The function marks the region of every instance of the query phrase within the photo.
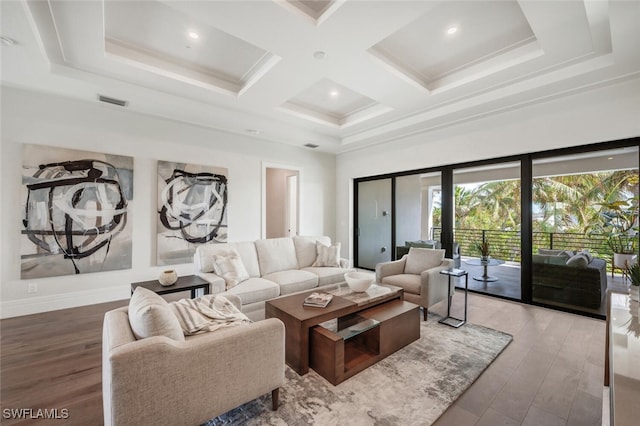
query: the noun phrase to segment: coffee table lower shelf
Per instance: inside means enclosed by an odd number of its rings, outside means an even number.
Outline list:
[[[350,321],[357,327],[357,320],[370,321],[370,325],[360,332],[350,333],[333,331],[320,325],[313,327],[310,331],[310,367],[334,385],[338,384],[349,378],[403,347],[416,340],[420,337],[420,314],[418,306],[410,302],[395,300],[357,313],[347,318],[342,318],[337,320],[347,322],[347,329]]]

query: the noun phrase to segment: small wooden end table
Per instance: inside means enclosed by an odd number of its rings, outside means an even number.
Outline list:
[[[163,286],[156,280],[132,283],[131,286],[132,295],[136,287],[141,286],[155,292],[160,295],[186,291],[191,291],[191,298],[197,298],[196,290],[203,289],[205,294],[210,294],[210,283],[199,276],[193,275],[188,275],[177,278],[179,279],[173,284],[169,286]]]
[[[467,322],[468,291],[468,272],[464,270],[454,268],[440,271],[440,274],[448,276],[448,297],[447,316],[439,320],[438,322],[456,328],[458,328]],[[464,299],[464,319],[455,318],[450,315],[450,309],[452,300],[451,291],[451,278],[465,276]]]

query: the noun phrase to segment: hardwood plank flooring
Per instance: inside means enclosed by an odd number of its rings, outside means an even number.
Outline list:
[[[600,425],[602,398],[602,378],[604,351],[604,322],[598,320],[470,293],[468,321],[513,334],[514,340],[500,356],[437,422],[436,426],[509,424],[518,425]],[[0,404],[2,409],[30,408],[35,409],[68,409],[69,418],[65,420],[32,420],[0,419],[2,425],[61,425],[99,425],[103,423],[101,381],[101,336],[103,315],[106,311],[125,305],[129,301],[121,301],[0,320]],[[458,290],[452,308],[453,315],[462,315],[462,296]],[[434,307],[432,311],[443,314],[446,308],[443,303]]]

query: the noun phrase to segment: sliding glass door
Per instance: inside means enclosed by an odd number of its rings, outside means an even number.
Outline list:
[[[377,263],[388,261],[392,259],[392,178],[366,181],[357,183],[357,262],[355,266],[374,270]]]
[[[607,288],[626,288],[627,283],[624,274],[625,265],[638,261],[638,147],[630,147],[546,158],[534,160],[532,190],[533,197],[532,224],[533,235],[532,260],[532,294],[534,302],[592,314],[605,315]]]
[[[483,166],[454,169],[454,240],[460,251],[462,268],[469,272],[469,287],[475,291],[521,300],[521,275],[520,271],[521,251],[521,187],[519,162],[507,162]]]

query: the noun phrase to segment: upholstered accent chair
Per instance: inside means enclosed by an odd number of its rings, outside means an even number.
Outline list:
[[[444,258],[445,250],[437,249],[431,249],[411,247],[408,254],[404,256],[399,260],[376,264],[376,282],[393,285],[404,288],[404,300],[423,306],[423,315],[425,322],[427,319],[427,309],[437,303],[449,297],[448,286],[448,276],[440,274],[440,271],[454,267],[454,259]]]
[[[104,421],[105,426],[150,424],[157,425],[194,425],[201,424],[242,404],[271,392],[273,409],[277,408],[279,387],[284,384],[285,361],[284,344],[284,325],[280,320],[272,318],[262,321],[225,328],[176,340],[165,335],[137,338],[130,324],[128,308],[124,307],[107,312],[104,317],[102,370]],[[239,307],[240,299],[236,296],[228,295],[228,300]]]

